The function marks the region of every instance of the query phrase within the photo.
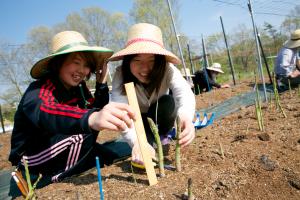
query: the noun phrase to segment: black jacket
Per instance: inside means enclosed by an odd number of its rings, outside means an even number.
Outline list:
[[[50,139],[53,134],[64,134],[69,135],[81,133],[90,134],[96,132],[88,127],[88,118],[91,113],[98,110],[108,103],[109,97],[108,88],[106,84],[97,84],[96,86],[95,99],[91,94],[84,82],[68,91],[58,79],[45,79],[43,80],[38,80],[30,84],[20,102],[15,115],[14,124],[11,140],[11,150],[9,158],[13,165],[17,165],[23,155],[34,146],[45,145]]]
[[[212,78],[209,70],[207,70],[207,79],[204,71],[196,71],[193,78],[193,82],[195,87],[197,87],[197,84],[201,92],[205,89],[207,89],[204,91],[208,91],[214,87],[219,88],[221,87],[221,85],[215,82]],[[209,83],[209,87],[208,85]]]

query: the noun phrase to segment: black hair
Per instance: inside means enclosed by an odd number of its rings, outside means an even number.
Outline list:
[[[57,76],[59,74],[59,70],[60,70],[63,64],[67,58],[70,54],[69,52],[68,54],[64,54],[58,55],[54,57],[49,61],[48,66],[48,73],[44,75],[46,76],[49,75],[53,77]],[[92,73],[95,73],[97,62],[93,54],[93,52],[73,52],[79,54],[79,56],[83,58],[87,63],[87,65],[90,69],[90,73],[87,75],[86,80],[88,80],[91,76]]]
[[[161,82],[165,73],[166,67],[166,63],[167,65],[166,59],[164,55],[161,55],[155,54],[155,58],[153,70],[151,71],[149,79],[152,80],[147,84],[143,84],[145,88],[150,94],[151,94],[155,89],[157,93],[160,87],[161,83]],[[124,85],[125,83],[134,82],[134,84],[136,84],[140,83],[136,77],[131,73],[130,67],[130,63],[134,57],[135,57],[139,54],[134,54],[130,55],[124,56],[123,61],[121,66],[123,78],[123,83],[121,86],[122,94],[125,94],[125,89]]]

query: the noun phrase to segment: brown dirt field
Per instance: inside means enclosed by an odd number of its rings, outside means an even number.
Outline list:
[[[260,199],[264,200],[273,199],[293,200],[300,199],[300,116],[300,98],[297,88],[292,93],[286,92],[281,95],[281,103],[288,118],[284,118],[280,111],[275,108],[274,101],[270,104],[264,104],[262,109],[265,128],[263,132],[259,131],[253,106],[242,109],[238,112],[216,121],[211,125],[196,132],[197,136],[191,145],[182,150],[182,172],[166,171],[166,176],[158,179],[158,185],[148,186],[147,177],[144,171],[136,171],[132,174],[129,159],[101,169],[103,187],[105,199],[182,199],[182,195],[186,192],[188,179],[192,178],[192,191],[196,199]],[[38,199],[96,199],[100,197],[96,170],[95,168],[79,176],[70,178],[61,183],[52,184],[37,190]],[[196,96],[197,104],[197,109],[204,108],[221,102],[231,97],[251,89],[250,84],[246,82],[231,88],[217,90]],[[0,134],[0,169],[7,169],[11,167],[7,159],[10,148],[9,144],[10,134]],[[174,146],[173,142],[165,152],[165,161],[174,164]],[[105,132],[98,137],[101,142],[112,139],[118,134]]]

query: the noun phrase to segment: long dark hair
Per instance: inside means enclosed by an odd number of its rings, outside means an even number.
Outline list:
[[[157,93],[158,92],[164,75],[166,70],[166,63],[167,65],[166,59],[164,55],[161,55],[155,54],[155,57],[154,66],[149,78],[151,80],[147,85],[143,84],[146,89],[149,93],[150,95],[155,89]],[[134,82],[134,84],[138,84],[140,83],[136,77],[131,73],[130,67],[130,63],[134,57],[135,57],[139,54],[132,54],[134,55],[130,55],[124,56],[123,61],[121,66],[123,78],[123,83],[121,86],[122,94],[125,95],[125,89],[124,85],[125,83]]]
[[[58,76],[60,70],[68,55],[70,55],[70,53],[66,54],[58,55],[51,59],[48,64],[48,73],[44,75],[47,76],[49,75],[53,77]],[[87,65],[90,69],[90,73],[87,75],[86,80],[90,80],[88,79],[92,76],[90,75],[95,72],[96,68],[97,62],[92,52],[73,52],[76,53],[86,61]]]

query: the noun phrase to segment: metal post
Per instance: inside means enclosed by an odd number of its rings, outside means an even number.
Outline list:
[[[193,75],[195,72],[195,71],[191,57],[190,48],[188,43],[187,46],[187,47],[189,58],[190,63]]]
[[[254,18],[251,5],[251,0],[248,0],[248,7],[252,21],[253,28],[254,32],[254,34],[256,45],[257,56],[258,58],[257,57],[258,64],[257,62],[258,66],[258,71],[259,69],[261,79],[263,83],[264,97],[266,102],[268,101],[266,91],[265,81],[264,79],[262,65],[261,57],[259,47],[257,36],[256,28],[254,20]]]
[[[2,113],[1,104],[0,107],[0,112],[1,124],[3,131],[4,134],[5,132],[4,119]]]
[[[258,31],[256,27],[257,33],[257,39],[258,37],[259,44],[261,51],[264,61],[267,71],[269,78],[271,84],[273,85],[272,77],[270,73],[269,67],[264,51],[260,37],[260,33],[259,35]]]
[[[205,42],[202,34],[202,45],[203,51],[204,67],[204,72],[208,87],[208,91],[210,91],[211,88],[210,87],[208,78],[208,74],[207,70],[208,64],[207,55],[206,53]]]
[[[235,73],[234,68],[232,63],[231,54],[228,46],[227,39],[223,23],[222,17],[220,15],[220,19],[223,33],[225,43],[227,51],[228,58],[230,67],[233,80],[234,85],[236,85],[235,77]]]
[[[184,68],[184,72],[186,76],[188,81],[191,82],[192,82],[189,76],[188,76],[185,63],[182,51],[179,39],[176,28],[174,20],[172,11],[171,6],[169,0],[167,0],[169,10],[173,26],[176,37],[176,38],[178,45],[179,49],[182,62],[182,64]]]

